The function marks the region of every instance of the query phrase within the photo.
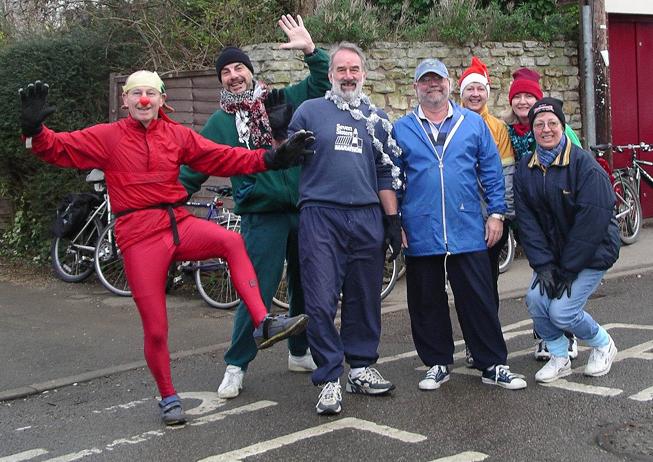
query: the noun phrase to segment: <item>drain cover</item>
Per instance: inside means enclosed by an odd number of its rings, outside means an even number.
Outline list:
[[[653,418],[641,421],[631,421],[607,427],[598,435],[597,440],[599,446],[607,451],[618,455],[625,456],[632,460],[647,461],[653,462]]]

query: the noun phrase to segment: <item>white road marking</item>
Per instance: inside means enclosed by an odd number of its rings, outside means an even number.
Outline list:
[[[653,400],[653,387],[652,387],[645,389],[636,394],[630,396],[629,398],[634,400],[641,401],[649,401]]]
[[[32,426],[24,426],[26,427],[21,427],[14,430],[16,431],[22,431],[27,430],[32,428]]]
[[[623,390],[615,388],[604,387],[588,385],[574,382],[570,382],[565,379],[559,379],[550,383],[539,383],[540,386],[563,389],[571,391],[608,397],[612,396],[616,396],[622,393]]]
[[[34,449],[30,450],[3,457],[0,457],[0,462],[18,462],[32,459],[41,455],[49,453],[44,449]]]
[[[455,455],[436,459],[430,462],[479,462],[484,460],[488,458],[489,456],[483,453],[471,451],[467,451]]]
[[[353,429],[367,431],[402,441],[406,443],[417,443],[428,439],[424,436],[419,434],[407,432],[387,426],[356,418],[344,418],[339,420],[327,423],[269,440],[251,445],[234,451],[212,456],[202,459],[197,462],[215,462],[226,461],[233,462],[240,461],[248,457],[257,455],[292,444],[301,440],[318,436],[342,429]]]
[[[139,444],[165,435],[167,431],[161,430],[153,430],[136,435],[124,438],[119,438],[104,446],[104,448],[93,448],[63,455],[43,462],[72,462],[94,454],[100,454],[106,451],[112,451],[116,449],[120,446]],[[242,414],[277,405],[277,402],[267,401],[258,401],[248,405],[242,406],[215,414],[211,414],[192,420],[188,425],[200,425],[221,420],[228,416]],[[205,398],[198,408],[202,407],[206,409],[212,408],[210,403],[216,403],[211,396],[217,394],[214,392],[207,392],[203,393],[190,393],[184,394],[189,397],[192,396],[198,399]],[[28,459],[0,459],[0,462],[15,462]]]
[[[101,410],[94,410],[91,412],[98,414],[104,412],[113,412],[119,410],[131,409],[139,405],[152,400],[152,398],[142,398],[144,399],[137,400],[122,404],[115,405],[113,406],[107,407]]]
[[[114,449],[119,446],[128,445],[132,445],[137,444],[148,441],[155,437],[159,437],[164,435],[164,430],[154,430],[152,431],[144,432],[144,433],[127,438],[123,438],[117,439],[110,443],[105,446],[105,450],[110,451]]]
[[[179,393],[179,397],[183,399],[194,399],[202,401],[198,406],[185,410],[185,415],[200,415],[209,413],[225,405],[226,400],[219,398],[216,392],[185,392],[183,393]]]
[[[98,448],[92,448],[73,453],[71,453],[44,461],[42,462],[70,462],[78,460],[91,455],[98,454],[102,453],[102,450]]]
[[[189,425],[194,426],[202,425],[215,422],[223,419],[229,416],[242,414],[247,412],[251,412],[277,405],[278,403],[271,401],[258,401],[244,406],[221,412],[200,417],[189,422]]]

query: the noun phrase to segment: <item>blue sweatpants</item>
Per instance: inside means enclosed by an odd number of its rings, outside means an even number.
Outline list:
[[[499,320],[489,259],[487,251],[475,252],[451,255],[446,258],[447,274],[454,297],[455,306],[465,341],[473,356],[475,367],[482,370],[493,365],[506,365],[507,351]],[[454,345],[448,298],[445,288],[445,255],[419,257],[406,257],[407,299],[413,338],[417,353],[426,366],[453,364]]]
[[[307,329],[308,339],[312,354],[318,368],[312,373],[312,381],[316,385],[337,380],[344,373],[343,359],[352,367],[365,367],[375,363],[378,358],[378,346],[381,332],[380,295],[384,266],[382,246],[384,234],[380,206],[357,208],[335,208],[320,206],[305,206],[300,210],[299,229],[299,251],[301,278],[305,301],[305,312],[310,318]],[[339,333],[334,323],[341,290],[343,295],[341,310],[341,327]]]

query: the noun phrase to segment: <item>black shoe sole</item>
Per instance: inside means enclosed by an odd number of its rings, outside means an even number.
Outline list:
[[[276,343],[289,337],[296,334],[300,333],[305,330],[309,320],[308,316],[304,315],[287,330],[283,331],[278,334],[263,341],[256,346],[260,350],[265,349],[270,347]]]

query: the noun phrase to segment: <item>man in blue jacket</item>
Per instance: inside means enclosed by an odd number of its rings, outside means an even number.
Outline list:
[[[415,71],[414,86],[419,104],[413,111],[395,122],[394,136],[402,151],[401,157],[394,159],[404,174],[406,187],[401,202],[402,221],[406,239],[404,243],[407,269],[407,299],[414,342],[419,356],[429,369],[418,387],[423,390],[435,390],[450,378],[448,366],[453,363],[454,347],[446,286],[448,279],[455,298],[455,305],[465,341],[474,359],[474,367],[482,371],[482,382],[513,390],[526,388],[527,384],[521,375],[512,373],[506,364],[507,350],[499,321],[489,261],[488,250],[501,238],[506,208],[501,164],[492,135],[480,115],[459,106],[449,100],[451,84],[446,66],[437,59],[428,59],[421,62]],[[481,184],[489,216],[486,223],[481,210],[481,199],[477,191]]]

